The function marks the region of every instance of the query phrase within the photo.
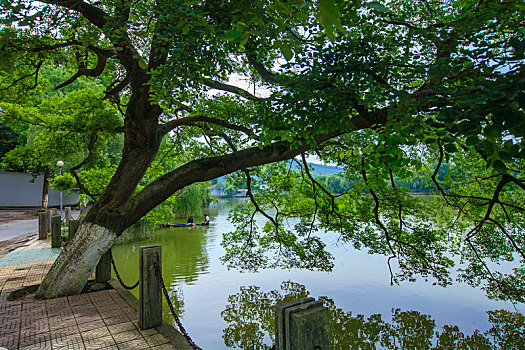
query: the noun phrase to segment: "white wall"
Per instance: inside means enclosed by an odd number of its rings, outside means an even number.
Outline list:
[[[14,173],[0,172],[0,207],[40,207],[42,197],[43,179],[42,175],[35,178],[30,174],[22,173]],[[49,188],[48,207],[58,207],[60,204],[59,192]],[[63,192],[63,206],[69,206],[77,204],[79,196],[77,193],[69,194]]]

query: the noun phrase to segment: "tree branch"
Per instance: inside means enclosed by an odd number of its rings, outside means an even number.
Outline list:
[[[259,74],[264,81],[269,82],[275,83],[279,83],[279,75],[266,69],[263,64],[257,62],[256,55],[252,53],[248,53],[247,56],[248,61]]]
[[[91,23],[97,27],[102,29],[107,22],[107,18],[110,16],[106,12],[101,9],[97,7],[87,3],[81,0],[41,0],[41,2],[48,4],[56,5],[62,7],[72,10],[81,14]]]
[[[120,101],[119,97],[118,99],[118,94],[127,87],[130,81],[129,76],[126,75],[124,79],[123,80],[119,82],[118,80],[114,82],[109,86],[108,87],[105,92],[105,98],[109,98],[113,97],[118,101]]]
[[[94,146],[98,138],[97,132],[93,132],[90,137],[90,140],[87,148],[89,153],[87,157],[80,163],[74,167],[70,168],[70,171],[75,178],[78,186],[85,193],[95,201],[96,201],[96,194],[92,194],[82,183],[76,171],[93,159],[95,155],[93,151]]]
[[[38,77],[40,69],[44,62],[43,60],[39,62],[38,62],[36,66],[35,67],[35,71],[32,73],[25,75],[20,78],[15,80],[12,84],[5,88],[0,88],[0,92],[1,91],[7,90],[14,86],[23,80],[32,76],[35,76],[35,83],[30,87],[26,87],[30,90],[34,89],[37,87],[38,83]]]
[[[313,147],[305,140],[293,144],[289,142],[279,141],[262,148],[255,147],[241,150],[225,155],[195,160],[185,164],[174,170],[158,178],[143,189],[130,200],[125,203],[114,213],[115,219],[133,222],[166,199],[173,193],[180,189],[197,182],[209,181],[216,178],[242,169],[290,159]],[[341,131],[334,131],[329,133],[321,134],[314,137],[314,141],[319,144],[331,138],[341,135]],[[118,213],[128,213],[124,218]]]
[[[124,6],[117,8],[113,17],[100,8],[80,0],[42,0],[43,3],[55,5],[66,8],[81,14],[92,24],[104,32],[105,36],[113,38],[111,43],[118,49],[117,54],[121,63],[128,71],[133,73],[130,77],[135,86],[140,89],[149,78],[145,73],[147,72],[141,66],[141,57],[138,50],[133,45],[127,33],[126,23],[129,17],[129,6]],[[110,28],[114,26],[106,26],[109,19],[116,28]]]
[[[230,92],[243,97],[249,100],[260,102],[266,100],[265,98],[260,98],[243,89],[236,86],[231,85],[219,82],[206,77],[202,77],[201,79],[204,85],[214,89]]]
[[[230,129],[239,131],[253,137],[254,135],[253,131],[246,127],[238,125],[233,124],[223,120],[215,118],[203,116],[193,116],[191,117],[186,117],[178,119],[171,120],[161,125],[159,131],[161,134],[165,134],[177,127],[184,126],[194,126],[200,123],[208,123],[224,127]]]
[[[116,50],[110,50],[97,48],[90,45],[87,47],[97,55],[97,63],[95,67],[91,69],[85,68],[80,68],[71,78],[55,87],[55,91],[72,83],[82,76],[86,76],[95,77],[100,76],[103,72],[109,57],[116,55]]]

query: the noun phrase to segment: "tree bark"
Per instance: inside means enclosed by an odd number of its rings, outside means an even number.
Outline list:
[[[76,294],[80,293],[89,277],[93,272],[101,256],[113,245],[117,238],[117,234],[101,226],[91,223],[83,223],[71,242],[66,245],[41,284],[37,292],[36,297],[46,299]]]

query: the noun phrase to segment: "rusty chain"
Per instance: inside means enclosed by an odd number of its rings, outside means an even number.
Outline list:
[[[139,279],[134,285],[130,286],[126,285],[122,280],[117,270],[116,266],[112,253],[111,249],[110,248],[109,252],[111,260],[111,263],[113,267],[113,269],[118,280],[124,289],[131,290],[137,287],[139,283]]]
[[[155,262],[154,269],[155,267],[155,272],[158,277],[166,300],[170,309],[171,313],[174,318],[177,325],[182,334],[186,339],[192,348],[196,350],[202,350],[192,339],[187,332],[175,311],[173,304],[170,298],[163,279],[159,266]],[[116,276],[121,285],[126,289],[130,290],[136,288],[138,285],[140,280],[137,281],[133,286],[129,286],[124,283],[121,278],[117,270],[115,262],[110,248],[109,252],[111,260],[112,265]]]
[[[171,312],[174,319],[182,334],[186,339],[192,348],[196,350],[202,350],[192,339],[184,328],[180,319],[176,313],[174,307],[170,298],[163,279],[160,268],[156,262],[154,266],[155,268],[155,272],[159,279],[161,284],[162,290]]]

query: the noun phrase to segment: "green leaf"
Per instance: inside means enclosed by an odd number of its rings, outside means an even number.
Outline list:
[[[508,162],[512,161],[512,157],[511,156],[508,152],[504,151],[500,151],[498,154],[499,158],[505,161],[510,161]]]
[[[457,148],[455,144],[451,143],[448,143],[447,145],[446,143],[444,147],[446,151],[450,153],[454,153],[457,152]]]
[[[142,60],[139,60],[138,64],[140,68],[145,70],[147,67],[146,63],[141,59]]]
[[[235,30],[226,30],[225,33],[225,37],[229,38],[230,39],[234,39],[240,37],[242,34],[243,33]]]
[[[291,48],[287,43],[283,42],[281,44],[281,51],[283,55],[287,61],[291,60],[293,57],[294,53]]]
[[[501,133],[496,127],[492,126],[487,126],[484,131],[484,135],[490,138],[499,138],[501,137]]]
[[[341,17],[341,14],[335,2],[331,0],[318,0],[318,19],[321,25],[325,30],[326,34],[331,41],[335,43],[336,39],[335,34],[333,29],[334,25],[340,32],[344,33],[345,31],[340,21]]]
[[[318,3],[318,8],[321,16],[327,20],[333,23],[334,22],[339,18],[340,14],[340,13],[336,5],[335,1],[329,0],[319,0]]]
[[[425,144],[430,145],[435,143],[436,141],[436,139],[432,137],[429,137],[425,139],[424,142]]]

